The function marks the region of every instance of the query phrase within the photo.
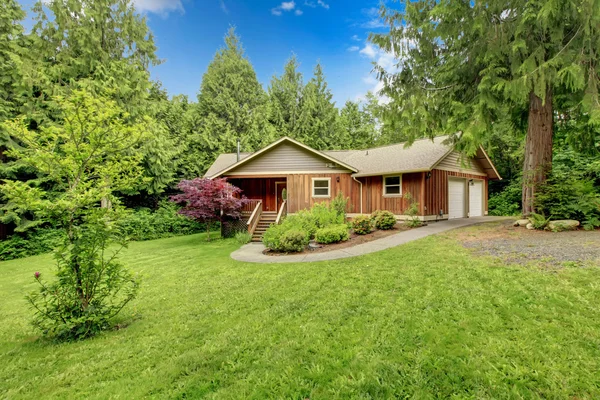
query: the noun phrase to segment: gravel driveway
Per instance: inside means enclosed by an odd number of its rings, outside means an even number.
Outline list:
[[[512,221],[504,221],[497,223],[493,223],[465,228],[451,234],[460,241],[467,248],[473,249],[480,254],[495,256],[500,258],[508,263],[527,264],[535,262],[551,266],[563,266],[571,264],[582,265],[594,264],[600,266],[600,231],[587,231],[581,230],[555,233],[542,231],[531,231],[521,227],[512,227]]]

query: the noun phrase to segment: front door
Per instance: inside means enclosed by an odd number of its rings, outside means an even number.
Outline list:
[[[275,183],[276,187],[276,211],[279,211],[281,205],[284,199],[283,198],[283,191],[286,190],[287,192],[287,182],[277,182]]]

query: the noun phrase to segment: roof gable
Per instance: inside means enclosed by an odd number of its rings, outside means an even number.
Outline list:
[[[355,168],[329,155],[311,148],[288,137],[284,137],[264,148],[243,158],[236,162],[218,171],[212,165],[206,175],[210,179],[226,174],[228,175],[243,174],[274,173],[329,172],[358,172]],[[227,155],[223,160],[232,156]]]

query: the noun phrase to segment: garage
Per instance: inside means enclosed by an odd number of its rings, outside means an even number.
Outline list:
[[[482,180],[471,180],[469,187],[469,217],[476,217],[484,215],[483,210],[483,189],[484,185]]]
[[[458,218],[462,218],[466,217],[465,211],[466,207],[466,189],[466,179],[449,179],[448,184],[448,198],[449,210],[448,208],[449,219]]]

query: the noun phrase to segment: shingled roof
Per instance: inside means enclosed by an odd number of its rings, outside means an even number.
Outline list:
[[[423,139],[414,141],[409,147],[402,143],[362,150],[332,151],[325,151],[323,152],[343,162],[354,166],[358,171],[354,176],[358,177],[397,173],[405,173],[431,170],[439,161],[452,151],[452,146],[444,143],[448,136],[441,136],[434,139]]]
[[[433,139],[422,139],[414,141],[410,146],[401,143],[362,150],[314,151],[332,159],[342,165],[350,166],[357,172],[352,175],[357,177],[426,171],[434,169],[436,165],[452,152],[453,148],[452,144],[447,142],[448,136],[440,136]],[[222,174],[236,165],[242,164],[243,160],[251,156],[254,157],[268,150],[272,145],[253,153],[241,153],[238,161],[237,154],[233,153],[221,154],[210,167],[205,176],[213,178]],[[491,178],[501,179],[483,148],[480,148],[475,157],[481,164]],[[286,137],[279,140],[273,144],[288,140],[294,143],[299,143],[294,140]]]

